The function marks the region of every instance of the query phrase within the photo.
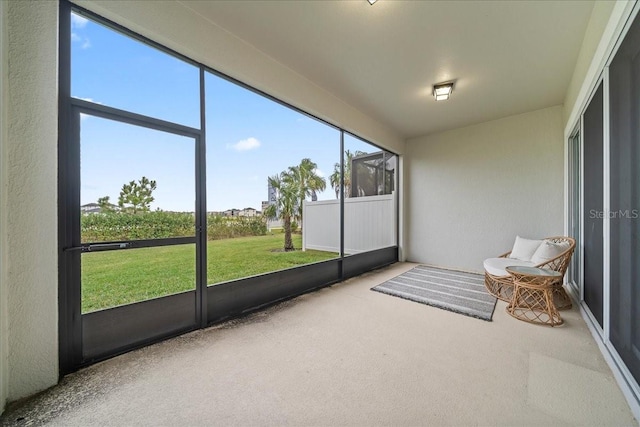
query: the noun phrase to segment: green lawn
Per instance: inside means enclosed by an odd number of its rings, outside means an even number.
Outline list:
[[[87,312],[185,291],[195,289],[195,245],[181,245],[107,252],[87,253],[82,255],[82,311]],[[208,263],[207,267],[208,283],[212,284],[334,258],[336,253],[317,251],[274,252],[273,249],[281,249],[283,245],[283,234],[277,233],[272,235],[209,241],[207,251]],[[295,248],[301,248],[301,235],[293,235]]]

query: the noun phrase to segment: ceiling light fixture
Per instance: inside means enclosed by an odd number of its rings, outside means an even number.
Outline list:
[[[454,82],[442,82],[444,83],[433,84],[433,94],[437,102],[438,101],[445,100],[449,99],[451,93],[453,89]]]
[[[372,5],[375,3],[376,3],[377,0],[367,0],[371,6]]]

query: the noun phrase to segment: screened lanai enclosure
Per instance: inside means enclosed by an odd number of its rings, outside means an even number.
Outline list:
[[[352,157],[351,162],[351,197],[358,197],[375,195],[392,194],[395,188],[395,174],[397,157],[390,153],[383,151],[372,153],[362,154]]]
[[[59,228],[60,262],[59,277],[60,361],[62,374],[131,349],[231,318],[398,260],[397,222],[397,156],[362,138],[207,67],[64,0],[60,4],[60,67]],[[305,230],[321,229],[331,223],[331,246],[311,248],[303,245]],[[371,204],[352,210],[350,201],[383,197],[385,216],[365,217]],[[334,204],[331,212],[319,218],[307,218],[303,207],[310,202]],[[291,223],[291,236],[281,230],[267,230],[267,220]],[[364,233],[373,243],[350,250]],[[273,199],[267,191],[273,184],[281,186]],[[283,248],[289,236],[295,250]]]

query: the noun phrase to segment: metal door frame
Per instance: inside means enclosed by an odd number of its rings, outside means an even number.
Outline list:
[[[204,146],[201,130],[180,125],[79,99],[70,98],[68,139],[61,142],[66,179],[61,180],[60,193],[63,223],[61,236],[61,273],[65,279],[62,287],[66,288],[64,305],[67,309],[61,315],[61,322],[67,327],[63,342],[61,366],[65,372],[129,350],[169,336],[177,335],[200,327],[206,320],[206,258],[206,212],[202,207],[206,206]],[[184,237],[91,243],[81,243],[80,228],[80,122],[81,114],[97,117],[121,123],[190,138],[194,140],[193,155],[195,175],[195,228],[193,237]],[[139,302],[85,314],[81,313],[81,253],[99,250],[127,250],[133,248],[156,247],[191,243],[195,245],[195,263],[196,267],[195,290]],[[123,318],[128,320],[136,326],[125,331],[117,329]]]

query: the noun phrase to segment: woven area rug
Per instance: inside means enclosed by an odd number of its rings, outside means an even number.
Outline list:
[[[497,300],[487,292],[484,286],[484,279],[482,275],[435,268],[424,266],[418,266],[380,285],[376,286],[372,290],[462,314],[491,322]]]

